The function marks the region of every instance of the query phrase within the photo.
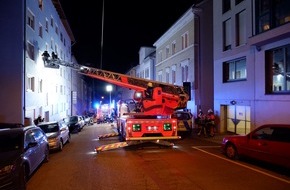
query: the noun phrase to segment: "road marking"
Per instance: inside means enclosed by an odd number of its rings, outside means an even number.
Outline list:
[[[199,148],[199,147],[203,147],[201,146],[194,146],[191,148],[198,150],[202,152],[210,155],[224,160],[240,166],[251,170],[262,174],[276,179],[284,182],[290,184],[290,180],[288,180],[272,175],[269,174],[260,170],[256,169],[240,163],[234,161],[224,157],[220,156],[217,155],[206,151]]]

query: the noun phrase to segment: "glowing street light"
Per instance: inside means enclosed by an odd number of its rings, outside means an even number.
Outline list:
[[[112,85],[107,85],[106,87],[106,91],[110,93],[109,107],[109,114],[111,114],[111,93],[113,89]]]

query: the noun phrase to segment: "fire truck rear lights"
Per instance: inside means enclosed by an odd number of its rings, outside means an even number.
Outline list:
[[[158,127],[156,126],[147,126],[147,131],[158,131]]]
[[[141,130],[141,124],[133,124],[132,127],[134,132],[142,131]]]
[[[163,126],[164,131],[171,131],[172,129],[172,124],[170,123],[165,123]]]

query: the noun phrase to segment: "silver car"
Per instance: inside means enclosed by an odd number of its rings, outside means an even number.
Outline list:
[[[48,137],[49,146],[50,150],[55,150],[62,151],[63,147],[65,144],[70,142],[71,136],[70,132],[68,127],[64,121],[55,121],[51,122],[47,122],[39,123],[38,126],[45,132],[47,137]]]

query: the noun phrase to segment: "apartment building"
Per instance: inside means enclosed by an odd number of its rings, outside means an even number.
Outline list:
[[[213,107],[213,81],[212,36],[212,0],[206,0],[204,1],[194,1],[198,3],[192,5],[158,40],[153,44],[156,48],[156,62],[155,66],[156,74],[156,80],[159,81],[181,86],[185,86],[189,88],[190,100],[188,103],[187,107],[195,116],[198,109],[204,110],[204,112]]]
[[[8,0],[1,0],[0,7],[1,20],[0,18],[1,32],[0,39],[3,47],[0,52],[1,58],[0,70],[1,76],[0,85],[5,89],[0,95],[0,104],[2,108],[0,112],[0,122],[4,122],[25,123],[25,117],[31,121],[40,115],[47,121],[61,119],[77,111],[77,106],[72,104],[84,103],[76,101],[83,100],[82,93],[78,88],[85,88],[85,82],[73,71],[68,67],[47,67],[43,59],[43,54],[46,50],[52,56],[53,53],[62,61],[70,63],[77,62],[71,55],[71,47],[75,40],[60,4],[59,0],[33,0],[16,2]]]
[[[274,1],[276,0],[224,0],[220,1],[214,1],[213,19],[214,25],[214,99],[214,109],[220,117],[220,132],[228,131],[240,134],[245,134],[257,127],[263,124],[270,123],[290,123],[289,111],[290,101],[290,13],[290,1],[286,0]]]

